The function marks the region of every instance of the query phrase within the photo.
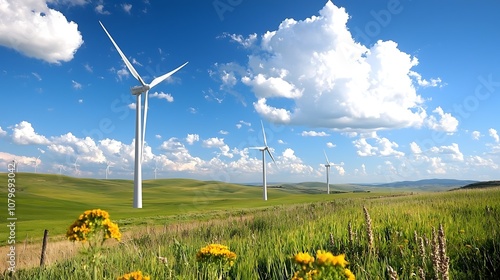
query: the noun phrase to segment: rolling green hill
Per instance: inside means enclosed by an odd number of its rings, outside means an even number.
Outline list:
[[[231,211],[238,210],[244,211],[278,205],[330,200],[344,194],[327,195],[318,191],[316,196],[306,190],[277,188],[269,188],[268,193],[269,201],[262,201],[262,189],[259,185],[253,187],[214,181],[200,181],[189,179],[170,179],[148,180],[143,181],[143,209],[136,209],[132,208],[133,188],[133,182],[129,180],[110,180],[79,178],[57,175],[25,173],[17,173],[16,178],[15,217],[17,217],[17,240],[40,239],[44,229],[48,229],[52,236],[63,236],[68,226],[85,210],[100,208],[109,212],[112,219],[117,221],[121,228],[147,224],[165,224],[171,221],[188,220],[196,216],[196,219],[210,219],[220,217]],[[7,204],[0,213],[0,219],[6,222],[7,210]],[[0,189],[0,196],[7,198],[7,187]],[[0,180],[7,183],[7,173],[0,173]],[[0,236],[0,244],[4,244],[8,236]]]

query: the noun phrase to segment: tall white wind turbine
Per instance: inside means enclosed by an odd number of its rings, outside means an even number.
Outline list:
[[[324,151],[325,158],[326,160],[326,164],[324,165],[326,169],[327,189],[327,194],[330,194],[329,179],[330,167],[333,166],[343,166],[344,164],[342,161],[341,164],[331,164],[328,159],[326,152]]]
[[[325,166],[326,170],[327,188],[327,194],[330,194],[329,180],[330,166],[331,166],[325,151],[324,150],[325,159],[326,157],[326,162]]]
[[[267,188],[266,167],[265,154],[267,150],[267,152],[275,164],[276,164],[276,162],[267,144],[267,142],[264,127],[262,121],[261,122],[263,136],[264,145],[266,145],[262,147],[252,147],[249,149],[257,149],[262,152],[262,157],[263,177],[263,198],[266,202],[267,200]]]
[[[135,156],[134,179],[134,189],[133,208],[142,208],[142,160],[146,125],[148,106],[148,94],[149,90],[166,79],[186,65],[189,62],[187,62],[175,69],[161,76],[154,78],[150,84],[145,83],[144,81],[115,42],[102,23],[98,21],[118,52],[126,66],[132,75],[140,82],[140,86],[131,87],[131,93],[136,96],[136,120],[135,143]],[[143,92],[145,94],[143,123],[141,123],[142,113],[142,107],[141,105]]]

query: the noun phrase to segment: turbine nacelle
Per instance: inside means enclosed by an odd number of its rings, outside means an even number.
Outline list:
[[[136,86],[131,88],[131,91],[132,95],[139,95],[149,90],[150,88],[150,86],[148,85],[144,85],[140,86]]]

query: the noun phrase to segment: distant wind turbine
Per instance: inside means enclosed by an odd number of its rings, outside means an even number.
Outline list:
[[[341,166],[343,165],[343,161],[341,164],[331,164],[328,159],[326,152],[324,150],[324,154],[326,159],[326,164],[324,165],[326,169],[327,187],[327,194],[330,194],[329,179],[330,167],[333,166]]]
[[[266,202],[267,200],[267,186],[266,169],[265,154],[267,150],[267,152],[275,164],[276,164],[276,162],[267,144],[267,142],[264,127],[262,121],[261,122],[262,129],[263,135],[264,146],[262,147],[252,147],[249,149],[257,149],[262,152],[262,157],[263,177],[263,198]]]
[[[39,155],[35,161],[34,160],[35,166],[34,165],[35,170],[35,173],[37,173],[37,169],[38,163],[40,157]]]
[[[136,120],[135,143],[135,156],[134,179],[134,189],[133,208],[142,208],[142,162],[144,142],[148,107],[148,94],[149,90],[166,79],[186,65],[189,62],[187,62],[175,69],[161,76],[154,78],[150,84],[146,84],[144,81],[115,42],[102,23],[98,21],[106,33],[121,57],[126,66],[132,75],[140,82],[141,86],[136,86],[131,88],[132,95],[136,95]],[[141,124],[142,112],[141,102],[142,100],[142,93],[145,93],[144,113],[143,122]]]
[[[157,177],[157,172],[158,168],[156,160],[155,162],[154,174],[154,178],[156,181]]]
[[[75,173],[77,175],[81,172],[79,171],[78,168],[79,165],[77,164],[78,158],[79,157],[77,157],[73,165],[74,165]]]
[[[65,169],[63,165],[59,165],[59,175],[62,175],[62,170],[66,170]]]
[[[106,181],[108,178],[108,174],[110,174],[110,167],[112,167],[111,162],[108,162],[106,168],[105,173],[106,173],[105,177],[106,175]]]

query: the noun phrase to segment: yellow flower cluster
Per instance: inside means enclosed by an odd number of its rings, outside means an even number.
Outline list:
[[[121,238],[121,234],[119,228],[117,224],[112,222],[109,217],[109,213],[103,210],[99,209],[92,210],[88,210],[83,213],[79,217],[69,228],[66,234],[67,238],[71,241],[88,241],[88,238],[92,235],[102,232],[102,241],[107,240],[105,239],[113,238],[119,241]]]
[[[299,270],[294,273],[292,280],[303,280],[307,279],[314,280],[326,279],[333,280],[331,279],[338,280],[342,279],[355,280],[354,274],[346,267],[348,263],[345,259],[345,254],[341,254],[336,256],[329,252],[321,250],[318,250],[315,258],[307,253],[300,252],[294,256],[293,261],[299,266]]]
[[[143,276],[142,272],[140,271],[135,271],[123,275],[123,276],[118,277],[117,280],[150,280],[150,277],[148,276]]]
[[[236,259],[236,255],[234,252],[230,251],[228,247],[224,245],[218,244],[209,244],[199,250],[196,256],[196,260],[200,262],[219,262],[217,261],[227,262],[231,267]]]
[[[341,268],[345,268],[345,267],[348,263],[345,259],[345,254],[341,254],[337,256],[335,256],[330,252],[319,250],[317,252],[317,264],[321,266],[326,266],[331,265],[335,266],[337,265],[343,267]]]

